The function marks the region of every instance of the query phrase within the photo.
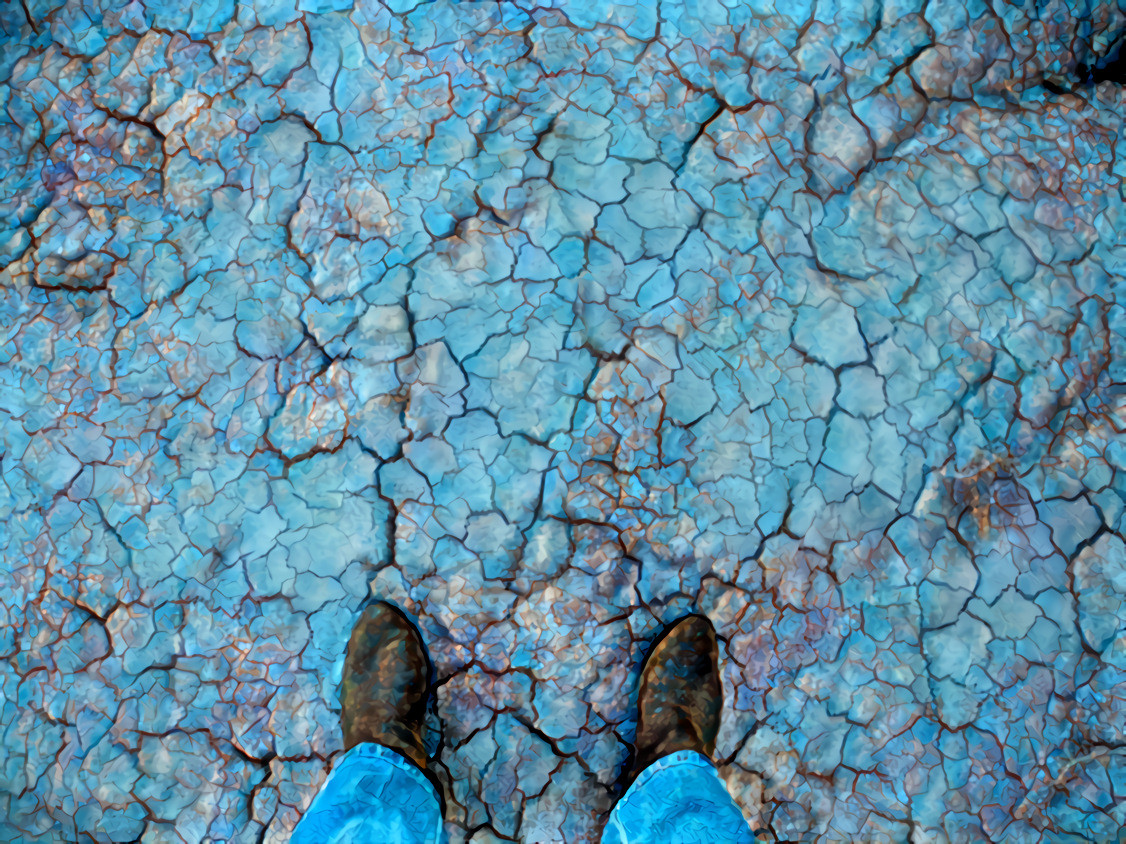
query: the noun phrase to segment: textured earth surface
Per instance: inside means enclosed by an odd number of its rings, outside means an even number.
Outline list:
[[[285,841],[341,748],[337,692],[348,629],[369,592],[399,602],[419,619],[442,679],[430,730],[452,841],[593,842],[620,788],[640,658],[661,624],[692,608],[707,613],[720,633],[725,699],[719,769],[753,825],[776,841],[1116,841],[1126,823],[1126,254],[1120,57],[1126,14],[1112,1],[957,0],[416,3],[410,0],[134,2],[29,0],[0,4],[0,841]]]

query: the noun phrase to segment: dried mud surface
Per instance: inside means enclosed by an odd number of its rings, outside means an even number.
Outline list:
[[[725,699],[719,768],[752,823],[778,842],[1116,841],[1126,818],[1126,544],[1126,337],[1121,58],[1126,15],[1113,3],[905,0],[878,2],[384,3],[337,0],[171,3],[26,2],[0,6],[0,841],[285,841],[341,748],[336,692],[349,628],[369,591],[399,602],[418,618],[442,680],[430,729],[452,841],[593,842],[620,788],[639,660],[661,623],[695,608],[720,632]]]

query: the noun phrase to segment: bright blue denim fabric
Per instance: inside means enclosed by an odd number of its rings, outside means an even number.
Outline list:
[[[294,832],[292,844],[438,844],[445,841],[441,805],[432,785],[419,769],[394,752],[377,744],[362,744],[343,755]],[[704,755],[682,750],[661,759],[642,772],[613,809],[601,841],[606,844],[749,844],[755,837],[710,761]]]
[[[602,836],[602,844],[750,844],[755,838],[741,811],[728,792],[712,763],[705,757],[692,751],[678,751],[655,762],[642,772],[614,807]]]
[[[337,762],[327,780],[296,828],[291,840],[292,844],[438,844],[445,841],[441,805],[432,784],[418,768],[394,751],[377,744],[365,743],[352,748]]]

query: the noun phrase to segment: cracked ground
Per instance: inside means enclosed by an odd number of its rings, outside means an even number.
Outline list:
[[[349,0],[142,2],[27,0],[0,7],[0,841],[285,841],[341,749],[337,692],[348,631],[369,592],[398,602],[419,620],[441,679],[429,731],[452,841],[593,842],[621,788],[640,658],[662,623],[697,608],[719,631],[725,702],[716,761],[730,790],[767,840],[811,842],[1112,842],[1126,825],[1126,347],[1122,50],[1126,13],[1114,3],[1034,0],[439,2]]]

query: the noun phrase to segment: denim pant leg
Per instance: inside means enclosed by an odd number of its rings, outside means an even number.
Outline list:
[[[438,796],[429,780],[419,769],[395,752],[378,744],[366,743],[352,748],[339,759],[323,786],[298,824],[291,839],[292,844],[435,844],[444,842],[442,810]]]
[[[678,751],[655,762],[641,773],[614,807],[602,837],[602,844],[748,844],[756,838],[711,762],[705,757],[692,751]]]

